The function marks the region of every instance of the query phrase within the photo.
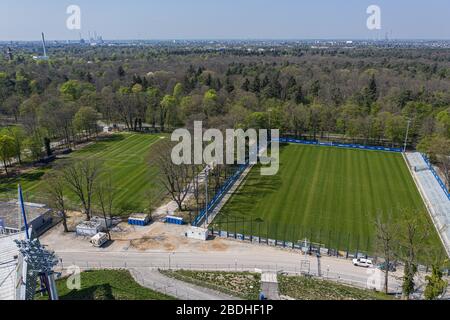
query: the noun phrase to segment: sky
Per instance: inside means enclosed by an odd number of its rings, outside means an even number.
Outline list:
[[[76,40],[81,36],[87,39],[89,32],[96,32],[106,40],[147,39],[383,39],[387,34],[390,38],[403,39],[450,39],[450,0],[276,0],[77,0],[0,0],[0,40],[39,40],[40,32],[44,32],[48,40]],[[70,17],[66,12],[68,5],[78,5],[81,10],[81,30],[69,30],[66,26],[66,20]],[[366,12],[368,5],[378,5],[381,10],[381,30],[368,30],[366,22],[369,16]]]

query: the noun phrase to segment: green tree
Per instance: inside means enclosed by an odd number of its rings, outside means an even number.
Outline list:
[[[22,162],[22,157],[23,147],[24,141],[26,138],[25,132],[22,127],[18,126],[14,126],[3,130],[5,135],[7,135],[13,138],[14,142],[14,155],[17,159],[20,165]]]
[[[241,88],[243,89],[241,90],[248,91],[250,90],[250,82],[248,78],[246,78],[243,83]]]
[[[12,115],[14,117],[14,121],[17,123],[20,112],[20,105],[23,103],[22,98],[16,95],[12,95],[5,100],[3,104],[3,107],[8,115]]]
[[[8,168],[8,163],[10,160],[15,154],[15,146],[14,139],[8,135],[2,134],[0,136],[0,159],[2,160],[4,167],[5,172],[8,176],[8,171],[7,166]]]
[[[143,91],[143,86],[141,84],[137,83],[133,85],[131,91],[136,94],[137,93],[139,93]]]
[[[259,76],[256,76],[254,79],[254,80],[251,86],[251,91],[255,93],[259,93],[261,88],[261,82]]]
[[[120,77],[124,77],[126,73],[123,67],[121,66],[119,66],[117,72],[118,76]]]
[[[255,112],[248,115],[248,116],[246,120],[247,127],[250,128],[258,130],[259,129],[263,129],[268,128],[268,114],[263,112]]]
[[[436,135],[434,136],[427,136],[422,139],[417,146],[418,150],[428,155],[431,161],[439,166],[446,182],[448,187],[450,186],[450,140],[442,136]]]
[[[404,271],[402,287],[403,291],[403,297],[408,300],[415,289],[415,282],[414,278],[417,273],[418,257],[423,256],[425,245],[425,241],[428,237],[430,232],[429,226],[420,222],[419,217],[420,217],[419,212],[412,210],[408,210],[402,209],[400,212],[400,222],[398,225],[399,257],[404,263]]]
[[[402,286],[403,297],[408,301],[412,293],[414,293],[415,287],[415,283],[414,278],[417,272],[417,265],[406,260],[404,268],[404,272]]]
[[[78,132],[87,134],[88,136],[91,135],[91,134],[94,129],[96,133],[97,123],[98,118],[99,120],[99,115],[93,108],[89,107],[81,107],[75,115],[73,121],[74,128],[78,131]]]
[[[179,122],[178,118],[177,101],[173,96],[169,95],[165,95],[161,102],[162,115],[164,127],[171,128],[175,127]]]
[[[160,108],[161,97],[161,93],[159,89],[151,87],[147,89],[146,94],[146,99],[147,103],[146,114],[145,116],[148,123],[152,124],[153,128],[155,128],[158,121],[158,119],[161,107]]]
[[[393,215],[389,214],[386,219],[380,212],[375,220],[376,234],[376,249],[379,254],[384,258],[385,267],[383,271],[384,275],[384,290],[386,294],[388,294],[389,268],[393,261],[396,251],[396,225],[391,216]]]
[[[218,115],[220,112],[219,108],[218,97],[216,92],[214,89],[210,89],[204,94],[203,101],[204,112],[208,117]]]
[[[180,102],[184,94],[184,89],[182,84],[181,83],[177,83],[174,88],[173,93],[173,97],[178,101],[176,102]]]
[[[438,128],[441,134],[445,137],[450,138],[450,107],[449,109],[439,112],[436,118],[438,126]]]
[[[95,88],[92,84],[88,83],[81,82],[77,80],[70,80],[61,85],[61,86],[59,91],[66,100],[73,101],[77,100],[86,92],[94,92]]]
[[[425,287],[424,295],[426,300],[433,300],[437,298],[444,293],[445,289],[447,288],[448,282],[442,279],[443,275],[443,274],[438,266],[433,265],[432,268],[432,273],[430,276],[426,276],[425,278],[427,282],[426,289]]]
[[[28,137],[25,141],[25,147],[30,151],[32,159],[36,160],[37,161],[41,158],[42,154],[43,142],[39,134],[33,134],[32,136]]]
[[[378,96],[378,92],[376,80],[374,74],[372,74],[372,75],[369,82],[368,89],[368,97],[370,102],[372,103],[376,101]]]
[[[321,87],[320,82],[319,80],[316,80],[312,82],[310,89],[310,95],[314,98],[318,98],[319,96]]]
[[[397,144],[399,144],[403,142],[406,132],[406,121],[403,116],[396,115],[392,115],[387,119],[385,127],[386,132],[385,133],[386,137],[391,140],[392,144],[392,145]]]

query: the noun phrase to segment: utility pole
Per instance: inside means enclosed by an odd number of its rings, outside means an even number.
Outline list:
[[[268,137],[270,142],[271,140],[271,118],[272,108],[270,108],[268,109],[269,119],[269,123],[268,134],[269,132]]]
[[[270,108],[268,109],[269,121],[269,128],[268,128],[270,131],[271,127],[271,115],[272,109]]]
[[[407,144],[408,137],[410,125],[411,124],[411,120],[409,119],[408,119],[406,132],[404,146],[403,152],[405,153],[406,152]]]
[[[174,252],[169,252],[168,259],[169,264],[168,265],[168,269],[171,270],[171,255],[173,255],[176,253]]]

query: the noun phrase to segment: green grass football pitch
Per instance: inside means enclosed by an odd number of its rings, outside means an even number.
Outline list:
[[[83,161],[89,159],[96,159],[101,162],[104,172],[99,178],[100,182],[110,175],[115,191],[114,207],[118,213],[135,212],[141,212],[149,208],[149,204],[158,202],[164,195],[162,187],[158,181],[158,172],[156,168],[150,167],[147,159],[152,145],[160,140],[160,136],[145,134],[117,134],[108,139],[99,141],[71,154],[68,158],[74,161]],[[24,193],[25,201],[34,202],[45,202],[43,191],[44,183],[41,178],[47,171],[53,169],[36,169],[22,175],[18,178],[2,179],[0,183],[0,198],[16,197],[17,184],[21,183]],[[69,206],[73,209],[81,208],[75,201],[75,195],[68,193]]]
[[[238,190],[230,199],[212,224],[218,229],[279,240],[293,242],[306,238],[332,248],[373,251],[375,236],[374,222],[378,213],[385,215],[390,213],[395,216],[400,208],[411,209],[419,214],[421,222],[430,224],[434,232],[425,207],[401,154],[394,153],[291,144],[281,146],[280,155],[280,168],[278,174],[273,176],[261,176],[258,165],[254,167]],[[437,234],[433,233],[429,240],[434,244],[441,246]]]

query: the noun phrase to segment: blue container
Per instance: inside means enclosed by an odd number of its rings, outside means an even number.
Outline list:
[[[165,222],[168,223],[172,224],[183,225],[184,223],[184,222],[183,218],[179,217],[170,216],[166,216]]]
[[[148,215],[144,214],[133,214],[135,215],[131,215],[128,219],[128,224],[133,225],[140,226],[144,226],[148,224],[150,220],[150,218]]]

